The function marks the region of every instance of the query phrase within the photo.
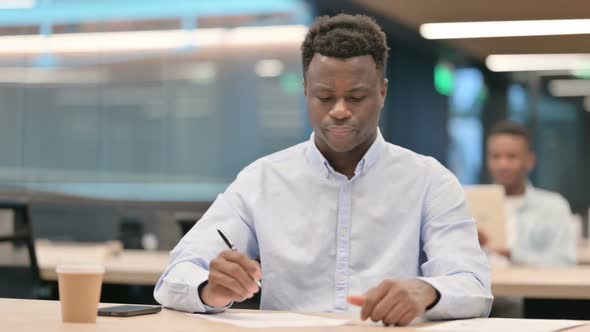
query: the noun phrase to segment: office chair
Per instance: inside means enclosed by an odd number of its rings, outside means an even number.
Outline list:
[[[27,202],[19,201],[0,201],[0,210],[12,210],[14,217],[13,223],[14,227],[13,233],[9,235],[0,235],[0,243],[12,243],[14,247],[19,247],[24,245],[27,248],[29,261],[29,275],[27,279],[30,279],[31,284],[29,297],[40,299],[50,299],[53,292],[51,287],[43,284],[41,277],[36,254],[29,207]]]
[[[180,228],[181,234],[183,236],[187,234],[190,230],[196,223],[196,220],[186,220],[180,219],[182,220],[176,220],[176,222],[179,228]]]

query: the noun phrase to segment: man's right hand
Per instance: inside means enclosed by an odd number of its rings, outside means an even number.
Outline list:
[[[489,244],[489,236],[484,232],[480,230],[478,230],[478,238],[481,248],[486,247],[492,252],[498,255],[505,257],[509,259],[511,258],[511,250],[506,248],[500,247],[491,247],[487,244]]]
[[[489,237],[484,231],[478,230],[478,239],[481,247],[482,247],[486,246],[489,241]]]
[[[211,261],[210,266],[208,283],[202,289],[200,295],[202,301],[207,305],[211,307],[224,307],[228,305],[232,302],[241,302],[251,297],[260,290],[256,281],[260,280],[262,276],[259,263],[243,254],[236,251],[224,251],[217,257]]]

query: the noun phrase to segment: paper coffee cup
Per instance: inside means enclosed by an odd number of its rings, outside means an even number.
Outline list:
[[[97,311],[100,297],[103,275],[105,270],[103,265],[97,264],[68,263],[57,265],[56,271],[58,278],[59,297],[61,305],[62,318],[63,322],[92,323],[96,323]]]

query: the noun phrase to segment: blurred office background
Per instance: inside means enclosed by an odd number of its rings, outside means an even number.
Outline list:
[[[308,139],[311,131],[305,111],[299,46],[314,16],[344,12],[371,14],[388,34],[391,51],[388,66],[389,92],[380,128],[388,141],[437,158],[467,184],[490,182],[484,163],[486,131],[496,122],[508,118],[528,125],[534,134],[539,163],[531,179],[536,186],[560,192],[579,216],[586,237],[590,191],[590,50],[588,22],[581,24],[583,33],[547,36],[482,37],[446,35],[424,24],[442,22],[571,19],[587,19],[590,15],[590,5],[583,0],[561,4],[555,1],[515,0],[484,3],[475,1],[355,0],[330,1],[276,0],[150,0],[0,0],[0,198],[26,201],[30,206],[34,237],[53,240],[97,242],[118,239],[128,248],[170,250],[188,228],[243,167],[260,157]],[[532,59],[496,59],[496,54],[534,54]],[[545,54],[563,54],[556,61],[544,60]]]

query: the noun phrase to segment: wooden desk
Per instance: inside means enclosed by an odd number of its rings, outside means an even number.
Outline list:
[[[125,331],[160,332],[164,331],[183,332],[205,331],[216,332],[247,331],[253,332],[260,331],[302,331],[315,332],[338,331],[356,332],[367,331],[383,331],[383,326],[360,321],[357,314],[319,314],[319,315],[352,320],[350,325],[335,327],[301,328],[284,328],[258,329],[240,328],[190,317],[180,312],[164,309],[160,313],[149,315],[125,318],[109,317],[98,317],[96,324],[85,324],[65,323],[61,322],[60,303],[56,301],[49,301],[6,299],[0,298],[0,322],[2,322],[2,331],[19,331],[27,332],[31,331],[64,332],[74,331],[79,332],[91,331],[96,332]],[[590,324],[567,330],[573,332],[590,332]],[[419,330],[411,327],[395,328],[395,331],[404,332],[414,332]],[[513,330],[519,330],[516,322]],[[108,304],[101,304],[101,306],[108,306]]]
[[[586,244],[577,248],[577,261],[579,265],[590,265],[590,244]]]
[[[169,252],[165,251],[125,250],[112,252],[112,249],[107,246],[94,245],[38,243],[36,247],[38,255],[38,261],[41,277],[44,280],[53,281],[58,279],[55,270],[58,263],[65,260],[86,260],[97,261],[103,263],[105,267],[105,273],[103,282],[112,284],[155,285],[157,281],[167,265],[168,261]]]
[[[321,314],[328,317],[351,319],[354,325],[328,328],[324,327],[312,328],[284,328],[260,329],[240,328],[190,317],[181,312],[165,309],[156,314],[125,318],[109,317],[98,317],[96,324],[84,324],[62,323],[61,318],[60,303],[56,301],[22,300],[0,298],[0,319],[2,331],[10,332],[14,331],[35,332],[39,331],[50,332],[58,331],[62,332],[71,331],[82,332],[86,331],[99,332],[118,332],[122,331],[161,332],[165,331],[182,332],[208,331],[213,332],[240,331],[307,331],[312,332],[345,331],[351,332],[366,331],[383,331],[383,326],[359,321],[357,314]],[[401,332],[410,332],[417,330],[413,328],[401,328],[395,330]],[[588,332],[590,328],[574,331]],[[101,304],[101,306],[108,306],[108,304]]]
[[[544,269],[519,267],[497,268],[492,272],[492,291],[495,296],[520,296],[528,298],[563,299],[590,299],[590,267],[586,266],[577,266],[579,267],[556,269]]]

